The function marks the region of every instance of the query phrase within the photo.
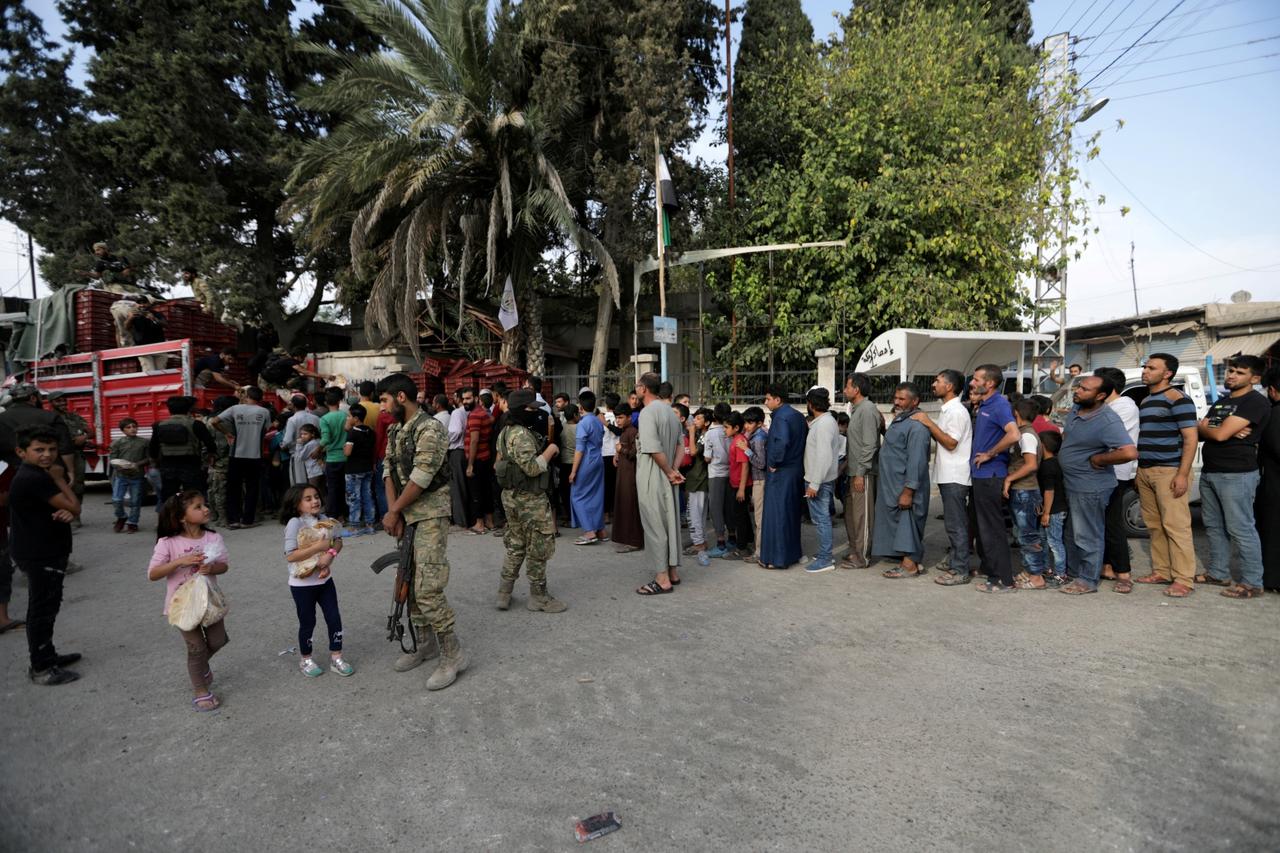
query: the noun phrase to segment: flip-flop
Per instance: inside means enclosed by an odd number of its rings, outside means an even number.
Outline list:
[[[598,537],[593,537],[589,538],[583,537],[576,540],[573,544],[576,546],[585,546],[594,545],[603,540]]]
[[[643,596],[659,595],[673,593],[674,587],[662,588],[656,581],[652,581],[636,589],[636,593]]]
[[[0,627],[0,634],[23,627],[25,625],[25,621],[20,619],[15,619]]]
[[[202,696],[196,697],[192,700],[193,708],[198,712],[210,712],[218,710],[220,703],[216,696],[210,692]]]

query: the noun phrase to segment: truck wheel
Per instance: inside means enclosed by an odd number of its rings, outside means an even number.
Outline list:
[[[1135,489],[1129,489],[1122,500],[1122,515],[1127,536],[1131,538],[1148,538],[1149,534],[1141,512],[1139,497]]]

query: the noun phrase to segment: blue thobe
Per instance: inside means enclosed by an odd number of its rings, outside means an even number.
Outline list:
[[[571,490],[572,525],[585,531],[596,531],[604,528],[604,471],[601,453],[603,427],[594,413],[585,413],[577,425],[575,450],[582,452],[582,457]]]
[[[803,458],[808,428],[802,415],[785,404],[773,412],[767,438],[766,455],[770,469],[766,480],[759,561],[763,565],[786,567],[798,561],[801,555],[801,518],[804,488],[803,477]]]

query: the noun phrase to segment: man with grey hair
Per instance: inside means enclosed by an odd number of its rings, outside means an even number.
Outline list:
[[[927,571],[922,564],[924,552],[924,530],[928,515],[929,491],[929,430],[913,418],[919,408],[919,392],[911,382],[904,382],[896,386],[894,396],[894,417],[887,430],[879,458],[880,502],[876,516],[873,554],[899,558],[899,565],[884,571],[882,576],[892,579],[920,576]]]
[[[640,377],[635,389],[644,406],[640,416],[636,468],[636,485],[646,550],[654,562],[655,579],[635,590],[640,595],[656,595],[670,593],[680,581],[677,573],[681,546],[678,487],[685,480],[676,467],[682,444],[682,427],[678,416],[668,403],[659,397],[660,377],[650,371]]]
[[[872,531],[874,527],[877,478],[877,456],[883,428],[883,420],[876,406],[869,398],[871,388],[868,377],[860,372],[847,376],[844,387],[844,394],[850,405],[846,442],[846,472],[848,476],[848,488],[844,505],[844,517],[850,553],[840,562],[840,569],[862,569],[870,566]]]

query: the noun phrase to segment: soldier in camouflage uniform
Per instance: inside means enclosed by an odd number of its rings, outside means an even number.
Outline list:
[[[87,422],[82,416],[69,410],[64,392],[54,391],[48,394],[48,399],[56,416],[64,422],[71,437],[74,450],[72,490],[79,500],[83,501],[85,490],[86,463],[84,449],[89,440],[90,430]]]
[[[497,603],[499,609],[506,610],[510,607],[511,594],[522,564],[526,564],[530,588],[527,610],[555,613],[563,612],[567,606],[547,593],[546,564],[554,552],[555,521],[547,494],[549,477],[548,462],[558,457],[559,449],[554,443],[548,443],[531,428],[537,418],[537,404],[533,391],[522,388],[509,394],[506,423],[497,440],[495,474],[503,488],[502,499],[507,521],[504,539],[506,554],[502,570]]]
[[[220,430],[215,429],[211,431],[216,452],[209,466],[208,481],[208,497],[211,514],[210,521],[225,525],[227,521],[226,505],[227,489],[227,478],[231,449],[228,437]]]
[[[467,660],[454,633],[455,615],[444,596],[450,573],[446,550],[451,511],[449,467],[447,463],[448,435],[443,425],[418,405],[416,384],[405,374],[390,374],[378,384],[380,399],[397,421],[389,427],[384,472],[388,487],[388,510],[383,520],[384,529],[398,540],[413,530],[414,578],[409,617],[420,640],[416,654],[403,656],[396,664],[397,671],[409,670],[438,651],[440,662],[425,685],[430,691],[448,687],[467,666]]]

